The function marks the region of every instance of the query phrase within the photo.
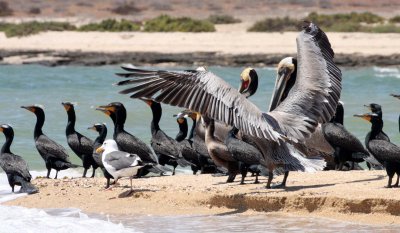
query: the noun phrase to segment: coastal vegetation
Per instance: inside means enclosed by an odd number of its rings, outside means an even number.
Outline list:
[[[19,37],[31,35],[46,31],[81,31],[86,32],[90,31],[113,32],[130,32],[134,31],[153,32],[215,32],[215,24],[227,24],[240,22],[240,20],[229,15],[211,15],[205,20],[194,19],[189,17],[180,17],[176,18],[168,15],[160,15],[158,17],[140,22],[136,22],[125,19],[118,20],[114,19],[108,19],[79,26],[79,27],[67,22],[41,22],[35,21],[19,23],[0,23],[0,31],[3,31],[7,37]],[[335,14],[326,15],[312,12],[305,18],[316,23],[326,31],[337,32],[357,32],[380,33],[400,33],[400,16],[396,16],[389,19],[367,12],[361,13]],[[247,30],[251,32],[272,32],[297,31],[301,20],[288,17],[281,18],[277,18],[267,18],[257,22]],[[13,14],[6,3],[6,7],[0,8],[0,14]],[[31,9],[32,14],[38,13],[36,9]],[[5,3],[0,1],[0,6]]]
[[[207,20],[198,20],[187,17],[174,18],[170,16],[166,15],[161,15],[145,22],[144,25],[143,31],[148,32],[214,32],[215,30],[214,24]]]
[[[305,18],[317,24],[326,31],[339,32],[360,32],[383,33],[400,33],[400,27],[395,24],[398,19],[400,22],[400,15],[389,20],[389,22],[384,18],[369,12],[359,13],[354,12],[346,14],[332,14],[328,15],[312,12]],[[297,31],[296,27],[301,22],[297,19],[286,17],[284,18],[267,18],[257,22],[247,30],[253,32],[263,32],[286,31]]]

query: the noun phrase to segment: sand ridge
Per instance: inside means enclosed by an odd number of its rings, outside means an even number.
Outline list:
[[[129,180],[120,180],[120,185],[106,191],[103,188],[105,180],[101,178],[67,178],[56,180],[39,178],[32,181],[41,189],[39,194],[24,197],[6,203],[6,205],[17,205],[38,208],[61,208],[76,207],[88,213],[119,215],[145,214],[158,215],[220,214],[233,213],[253,214],[261,212],[325,217],[349,221],[361,222],[371,224],[381,224],[400,223],[400,197],[398,188],[388,189],[384,188],[387,178],[384,171],[352,171],[348,172],[328,171],[313,173],[291,172],[286,189],[268,190],[264,189],[266,178],[261,179],[262,184],[252,184],[254,178],[250,177],[246,178],[247,185],[239,185],[238,181],[231,184],[225,184],[226,177],[214,177],[210,175],[182,175],[146,178],[133,180],[135,192],[131,195],[127,196]],[[282,177],[277,177],[274,181],[279,182]]]

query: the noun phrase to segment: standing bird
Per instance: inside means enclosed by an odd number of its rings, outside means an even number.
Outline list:
[[[344,163],[348,161],[352,162],[352,166],[351,169],[354,169],[354,162],[363,162],[365,158],[369,156],[369,154],[360,141],[343,126],[344,112],[343,105],[339,102],[337,106],[336,113],[330,122],[324,123],[322,126],[322,131],[325,138],[335,150],[335,161],[337,170],[343,170]]]
[[[126,110],[123,104],[119,102],[113,102],[107,105],[100,106],[96,109],[101,111],[110,117],[114,122],[114,131],[113,138],[116,142],[118,146],[119,150],[129,153],[138,155],[144,163],[151,163],[158,164],[157,158],[146,144],[138,138],[124,130],[124,127],[127,116]],[[146,174],[151,171],[156,172],[156,170],[152,170],[150,167],[150,171],[146,167],[141,170],[139,176],[147,175]],[[115,121],[112,119],[115,118]]]
[[[97,149],[102,146],[103,142],[104,142],[107,135],[107,128],[105,124],[103,123],[96,123],[91,127],[87,128],[93,130],[99,133],[99,135],[95,140],[93,146],[93,158],[97,165],[103,172],[103,174],[107,181],[106,188],[105,186],[106,189],[110,187],[110,179],[114,179],[110,173],[108,173],[104,166],[102,162],[102,155],[96,152]]]
[[[184,159],[181,153],[181,147],[179,143],[175,140],[170,137],[160,128],[159,124],[162,114],[162,109],[160,103],[155,102],[151,100],[142,99],[151,109],[153,117],[151,123],[151,132],[152,136],[151,141],[151,146],[155,152],[158,157],[159,164],[163,166],[167,164],[168,165],[173,166],[173,171],[172,175],[175,175],[175,170],[178,165],[183,166],[183,167],[193,165]]]
[[[399,187],[399,179],[397,181],[392,187],[392,179],[395,173],[396,173],[399,178],[400,175],[400,147],[386,140],[385,135],[386,135],[383,131],[383,123],[382,116],[376,113],[367,113],[360,115],[354,115],[354,117],[359,117],[370,122],[371,124],[371,131],[367,134],[366,139],[366,146],[368,150],[386,169],[387,174],[389,178],[387,188],[395,187]]]
[[[334,52],[325,33],[315,24],[304,21],[303,30],[297,37],[297,65],[288,59],[281,61],[278,67],[276,87],[271,103],[278,103],[282,97],[287,81],[296,70],[296,81],[284,100],[273,110],[264,113],[245,97],[223,80],[212,73],[207,71],[181,71],[147,70],[128,67],[121,67],[129,72],[118,75],[129,79],[116,83],[120,86],[127,85],[133,85],[119,93],[124,94],[130,94],[131,98],[152,98],[154,101],[190,109],[210,118],[220,121],[237,128],[243,133],[253,137],[263,156],[262,163],[269,171],[267,188],[271,188],[274,168],[281,167],[286,171],[314,171],[323,169],[325,162],[304,158],[290,143],[304,142],[315,130],[319,123],[328,122],[334,114],[341,91],[341,71],[333,61]]]
[[[82,161],[84,169],[83,176],[81,177],[86,177],[87,170],[91,167],[93,168],[92,175],[92,179],[95,175],[95,171],[98,167],[98,165],[93,158],[92,154],[94,149],[93,146],[94,142],[90,139],[81,134],[75,130],[76,116],[73,103],[68,102],[64,102],[62,103],[68,115],[68,120],[65,133],[66,131],[67,142],[69,146],[72,150]]]
[[[152,165],[147,165],[143,163],[139,156],[121,151],[118,150],[117,144],[113,139],[105,140],[102,146],[96,149],[96,153],[101,154],[102,152],[102,162],[105,168],[114,178],[117,184],[118,179],[122,177],[130,177],[130,193],[134,192],[133,191],[132,184],[132,178],[138,175],[140,169],[146,166],[150,166]]]
[[[13,129],[10,125],[6,124],[0,125],[0,131],[6,136],[6,140],[0,152],[0,167],[3,169],[7,176],[9,184],[12,188],[12,192],[14,192],[14,186],[17,185],[22,186],[19,192],[24,193],[32,194],[38,192],[38,189],[32,184],[30,182],[32,178],[31,173],[30,175],[28,165],[26,162],[21,156],[13,154],[10,150],[10,147],[13,141],[14,133]]]
[[[225,143],[217,139],[214,134],[215,128],[214,119],[205,116],[201,116],[205,126],[205,143],[207,147],[208,152],[215,164],[224,168],[228,170],[228,178],[226,182],[229,183],[233,182],[236,176],[239,171],[239,165],[237,160],[236,160],[228,149]]]
[[[80,166],[71,163],[68,155],[64,147],[50,139],[42,132],[42,128],[44,124],[45,118],[45,114],[42,106],[38,105],[32,105],[30,106],[20,106],[23,108],[35,114],[37,119],[36,124],[34,130],[34,139],[36,147],[39,153],[44,160],[48,172],[46,177],[50,179],[50,173],[51,169],[56,169],[56,174],[55,179],[57,179],[58,173],[61,170],[65,170],[69,168],[76,168]]]
[[[181,148],[181,153],[184,158],[188,161],[193,164],[191,167],[194,176],[200,169],[201,167],[199,160],[199,155],[193,148],[193,133],[195,126],[196,125],[192,125],[190,135],[188,139],[186,139],[188,132],[188,124],[186,119],[182,114],[178,114],[177,116],[176,114],[176,120],[178,124],[179,128],[179,131],[175,138],[175,139],[179,144]]]

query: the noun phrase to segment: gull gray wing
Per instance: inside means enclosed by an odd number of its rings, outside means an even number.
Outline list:
[[[106,163],[110,165],[116,169],[117,170],[123,169],[129,167],[138,165],[138,161],[141,159],[135,154],[130,154],[125,152],[119,151],[114,151],[107,154],[104,159]]]
[[[297,38],[297,58],[298,62],[296,82],[285,100],[269,114],[278,121],[280,128],[286,136],[293,140],[298,139],[302,140],[310,136],[319,123],[328,122],[335,113],[337,103],[340,97],[341,89],[341,70],[337,67],[333,61],[334,54],[329,41],[325,33],[313,23],[305,22],[307,24]]]
[[[155,71],[139,69],[128,67],[121,67],[130,72],[117,75],[131,79],[119,82],[115,85],[134,85],[134,86],[121,91],[122,94],[131,94],[131,98],[137,98],[144,97],[154,99],[154,101],[190,109],[198,112],[209,117],[235,126],[247,134],[276,141],[281,139],[281,135],[274,128],[269,121],[270,116],[264,114],[252,103],[226,82],[211,72],[205,71]]]

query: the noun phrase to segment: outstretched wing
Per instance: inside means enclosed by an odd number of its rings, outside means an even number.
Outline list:
[[[122,94],[132,94],[130,98],[137,98],[142,97],[151,98],[158,102],[190,109],[198,112],[209,117],[235,126],[247,134],[276,141],[282,136],[269,124],[267,118],[272,118],[265,115],[252,103],[243,96],[235,89],[222,79],[210,72],[206,71],[154,71],[139,69],[128,67],[121,67],[130,72],[118,75],[132,79],[120,81],[117,85],[132,85],[135,86],[121,91]]]
[[[293,137],[299,139],[307,137],[313,132],[319,123],[328,122],[335,113],[336,107],[340,97],[341,89],[341,70],[337,67],[333,61],[334,54],[329,41],[326,35],[319,27],[312,23],[306,22],[304,29],[297,38],[297,58],[298,62],[296,82],[285,100],[269,114],[278,120],[281,130],[289,137]]]

